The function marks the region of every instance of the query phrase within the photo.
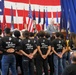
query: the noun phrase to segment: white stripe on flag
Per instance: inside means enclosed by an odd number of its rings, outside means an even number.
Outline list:
[[[34,8],[36,10],[34,11],[39,11],[40,8],[40,12],[44,12],[43,8],[44,10],[44,6],[45,7],[47,7],[48,12],[56,12],[58,9],[58,12],[61,12],[61,6],[59,5],[55,6],[49,5],[47,6],[43,5],[31,4],[31,10],[33,11]],[[17,10],[23,10],[24,8],[25,7],[26,7],[25,10],[29,10],[28,6],[29,8],[29,4],[25,3],[18,3],[13,2],[5,1],[5,7],[9,9],[11,9],[11,5],[14,7],[12,8],[16,10],[16,6],[17,8]],[[17,7],[16,5],[17,4]],[[45,9],[46,9],[46,8],[45,8]]]

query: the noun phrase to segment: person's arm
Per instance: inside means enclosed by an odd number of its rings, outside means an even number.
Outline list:
[[[48,54],[51,55],[53,54],[53,51],[52,51]]]
[[[51,50],[51,46],[48,46],[48,49],[46,54],[41,56],[44,58],[42,59],[46,59],[49,54]]]
[[[66,50],[64,46],[61,53],[61,59],[63,55],[65,52],[66,54]]]
[[[26,53],[22,50],[19,51],[25,56],[31,59],[32,59],[32,56],[31,55]]]
[[[18,54],[18,55],[22,55],[23,54],[19,51],[14,52]]]
[[[32,54],[33,56],[37,53],[37,49],[35,49]]]
[[[22,50],[20,50],[20,51],[23,55],[28,57],[28,54],[26,53]]]
[[[54,47],[52,47],[52,50],[54,53],[55,54],[59,57],[59,55],[54,49]]]
[[[52,49],[53,53],[57,55],[58,57],[59,55],[56,51],[54,47],[55,47],[56,41],[53,41],[52,44]]]
[[[46,58],[48,56],[51,50],[51,46],[48,46],[48,51],[47,49]]]
[[[37,46],[38,51],[41,56],[43,55],[40,49],[40,46]]]

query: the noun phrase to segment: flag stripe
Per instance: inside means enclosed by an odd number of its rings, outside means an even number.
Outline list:
[[[34,11],[39,11],[39,7],[40,9],[40,11],[43,12],[45,10],[43,10],[46,6],[48,11],[48,12],[52,12],[51,11],[55,12],[58,11],[56,10],[61,11],[61,6],[59,5],[53,6],[55,5],[51,6],[53,5],[47,5],[49,6],[45,5],[41,5],[35,4],[31,4],[31,10],[33,11],[34,8],[36,10]],[[23,10],[25,6],[25,10],[29,11],[27,10],[29,10],[28,6],[29,8],[29,4],[23,3],[18,3],[7,1],[5,1],[5,7],[11,9],[11,5],[14,7],[12,8],[16,10],[16,6],[18,10]]]
[[[24,12],[24,10],[20,11],[22,10],[17,10],[18,14],[18,16],[23,16],[23,13],[20,12]],[[10,15],[10,9],[5,8],[7,9],[5,9],[5,14],[8,15]],[[52,17],[51,12],[48,12],[48,17],[51,18]],[[38,17],[38,11],[35,11],[35,16]],[[25,14],[26,18],[28,15],[28,11],[25,10],[26,13]],[[13,10],[14,14],[12,15],[16,16],[16,10]],[[53,12],[53,17],[56,17],[56,12]],[[43,12],[40,11],[40,14],[42,18],[43,16]],[[62,12],[58,12],[58,17],[60,17],[61,13]]]
[[[49,1],[45,0],[44,1],[42,0],[30,0],[30,3],[33,4],[46,5],[60,5],[60,0],[47,0]],[[11,0],[5,0],[7,1],[20,3],[25,3],[29,4],[29,0],[13,0],[9,1]]]
[[[20,17],[18,17],[18,22],[19,24],[23,24],[23,17],[18,16]],[[11,16],[6,16],[6,23],[11,23]],[[18,23],[16,21],[16,16],[14,16],[14,23]],[[48,18],[48,22],[50,25],[51,18]],[[36,24],[38,24],[38,17],[36,17]],[[4,17],[2,15],[1,17],[1,24],[3,22],[2,18]],[[26,17],[26,22],[28,25],[28,17]],[[57,23],[56,18],[53,18],[55,23]],[[41,24],[43,24],[43,18],[41,18]],[[60,18],[58,18],[59,22],[60,24]]]

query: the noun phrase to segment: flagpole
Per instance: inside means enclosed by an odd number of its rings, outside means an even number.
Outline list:
[[[56,13],[57,19],[57,31],[59,32],[60,31],[59,28],[58,17],[58,7],[57,9],[57,13],[56,11],[57,15]]]
[[[63,24],[64,21],[63,20],[64,8],[62,11],[62,29],[64,27]]]
[[[69,16],[70,18],[70,7],[69,9],[68,15],[67,26],[67,30],[69,35],[70,33],[70,23],[69,18],[70,20]]]

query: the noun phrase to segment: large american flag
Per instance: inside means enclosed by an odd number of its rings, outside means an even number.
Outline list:
[[[23,18],[24,6],[25,8],[26,23],[28,24],[28,20],[29,20],[28,16],[29,12],[29,0],[0,0],[0,19],[2,24],[3,22],[3,9],[5,9],[5,15],[6,19],[7,27],[11,27],[11,14],[10,9],[11,11],[11,5],[13,7],[13,11],[14,21],[14,28],[17,28],[17,24],[19,24],[19,28],[21,31],[23,27],[22,23],[23,25]],[[36,20],[36,24],[38,24],[38,13],[40,8],[41,20],[41,24],[43,24],[43,18],[44,8],[46,10],[47,7],[48,15],[48,23],[49,25],[52,17],[53,17],[56,25],[57,21],[56,23],[57,19],[56,21],[56,13],[58,10],[58,19],[59,21],[58,22],[60,23],[60,13],[61,11],[60,0],[30,0],[31,10],[33,11],[35,9]],[[17,8],[18,18],[18,22],[16,19],[16,10]],[[51,12],[53,12],[53,15],[51,15]]]

